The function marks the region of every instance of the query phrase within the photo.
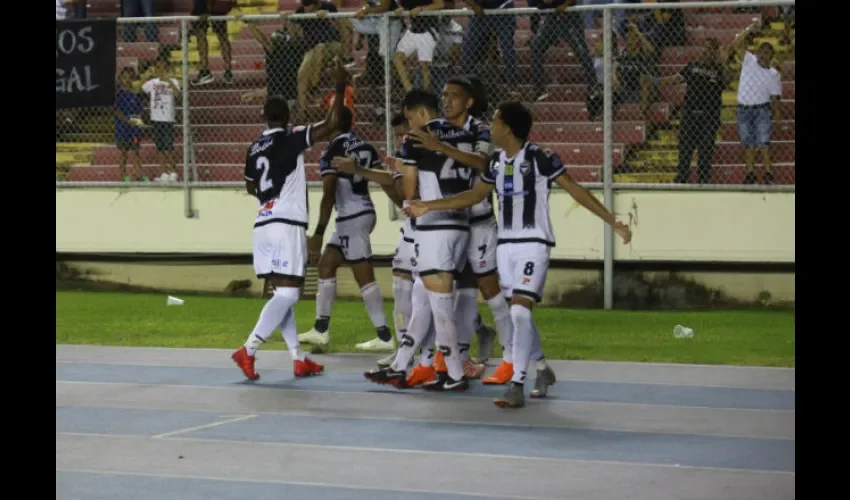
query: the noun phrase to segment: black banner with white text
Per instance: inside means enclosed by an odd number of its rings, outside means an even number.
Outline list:
[[[101,106],[112,106],[114,102],[116,65],[116,31],[117,23],[113,18],[102,20],[56,20],[56,109]]]

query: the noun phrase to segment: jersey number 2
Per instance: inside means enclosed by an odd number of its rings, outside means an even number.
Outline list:
[[[257,170],[261,170],[261,175],[259,185],[259,191],[263,192],[267,191],[273,187],[273,183],[268,177],[270,165],[269,159],[264,156],[258,156],[255,163]]]

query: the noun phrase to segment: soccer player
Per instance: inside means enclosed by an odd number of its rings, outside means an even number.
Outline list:
[[[307,261],[307,241],[306,230],[308,222],[307,188],[303,152],[317,141],[323,141],[339,128],[344,100],[336,100],[323,122],[286,129],[289,118],[289,108],[285,99],[275,95],[266,101],[263,112],[269,128],[248,148],[244,173],[247,192],[258,199],[260,209],[255,220],[253,232],[253,261],[257,278],[267,278],[274,286],[274,293],[262,310],[254,329],[243,346],[232,354],[232,359],[248,379],[255,380],[260,378],[254,368],[256,350],[268,339],[275,329],[280,328],[294,363],[294,373],[297,378],[322,373],[325,368],[307,357],[299,348],[294,310],[303,286]],[[338,60],[334,72],[337,92],[341,96],[349,76]]]
[[[383,298],[374,274],[370,236],[376,225],[376,211],[369,192],[369,180],[360,176],[339,172],[332,163],[334,159],[347,158],[365,167],[373,167],[381,164],[380,156],[375,148],[352,132],[353,113],[345,106],[341,112],[339,126],[320,160],[320,169],[323,185],[323,191],[318,222],[313,235],[308,241],[308,251],[311,262],[318,261],[318,290],[316,300],[316,318],[313,328],[299,336],[299,342],[325,347],[329,342],[329,326],[333,305],[337,291],[336,272],[343,262],[350,265],[369,316],[377,332],[377,337],[367,342],[356,344],[358,349],[370,351],[395,350],[395,345],[383,308]],[[334,207],[336,207],[336,227],[319,258],[325,230]]]
[[[492,376],[485,379],[485,383],[505,383],[510,379],[512,358],[510,337],[512,332],[510,309],[503,297],[496,267],[496,241],[497,225],[494,215],[491,194],[470,208],[470,235],[466,252],[468,265],[458,280],[457,301],[459,346],[466,376],[473,379],[480,378],[485,369],[485,364],[477,364],[468,358],[468,351],[478,312],[478,289],[493,313],[503,350],[503,362]],[[472,184],[480,182],[479,174],[486,170],[492,147],[489,127],[482,121],[471,116],[470,112],[476,104],[476,90],[468,79],[455,77],[449,80],[443,89],[442,101],[445,120],[459,130],[447,141],[442,141],[430,133],[420,130],[411,130],[410,136],[415,146],[444,155],[446,163],[462,164],[473,169]],[[437,372],[441,371],[441,360],[437,359]]]
[[[366,372],[363,376],[376,383],[404,387],[406,383],[407,369],[416,348],[427,334],[433,317],[436,340],[447,364],[447,373],[438,375],[434,381],[423,385],[423,389],[443,391],[463,391],[469,388],[468,378],[464,374],[459,351],[454,309],[455,303],[455,290],[454,283],[457,272],[465,266],[469,229],[468,210],[437,211],[416,220],[414,243],[414,266],[418,275],[412,291],[413,310],[407,333],[400,342],[397,356],[391,366]],[[418,197],[424,200],[433,200],[455,195],[468,189],[472,173],[471,169],[439,153],[415,146],[416,141],[408,135],[402,143],[399,153],[404,164],[403,183],[406,204]],[[467,133],[453,126],[447,121],[438,117],[438,99],[436,94],[416,89],[407,93],[403,105],[405,115],[412,129],[423,129],[450,144]]]
[[[406,210],[410,216],[421,217],[447,210],[458,210],[472,206],[484,199],[495,189],[500,203],[497,259],[500,278],[505,293],[511,297],[510,311],[514,329],[512,382],[502,397],[495,400],[497,406],[515,408],[524,406],[524,384],[530,359],[537,361],[537,378],[531,397],[544,397],[555,380],[554,370],[540,362],[543,358],[539,335],[531,316],[532,307],[541,300],[549,263],[550,250],[555,244],[548,204],[551,183],[556,182],[579,203],[613,227],[626,244],[631,240],[631,229],[619,221],[585,188],[573,181],[557,154],[528,141],[532,126],[531,112],[519,102],[507,102],[499,105],[493,117],[491,133],[495,145],[501,149],[491,155],[489,169],[471,189],[457,195],[440,199],[411,201]]]

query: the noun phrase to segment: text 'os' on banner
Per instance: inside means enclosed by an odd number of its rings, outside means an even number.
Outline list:
[[[56,109],[101,106],[112,106],[114,101],[116,65],[116,33],[117,23],[113,18],[103,20],[56,20]]]

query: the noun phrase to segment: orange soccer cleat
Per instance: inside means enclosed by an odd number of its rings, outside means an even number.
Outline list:
[[[251,380],[258,380],[260,377],[255,371],[254,365],[256,357],[248,355],[246,346],[244,346],[232,354],[231,358],[242,371],[247,378]]]
[[[294,369],[293,369],[295,377],[306,377],[316,375],[323,373],[324,369],[323,365],[316,363],[306,356],[303,361],[297,360],[294,361]]]
[[[436,380],[436,371],[433,366],[426,366],[419,364],[411,372],[406,381],[407,387],[418,387],[426,383]]]
[[[502,385],[510,381],[513,376],[513,364],[502,361],[493,374],[483,379],[481,383],[491,385]]]
[[[437,352],[434,358],[433,364],[434,370],[438,373],[447,373],[448,371],[444,356],[441,351],[437,351]]]

